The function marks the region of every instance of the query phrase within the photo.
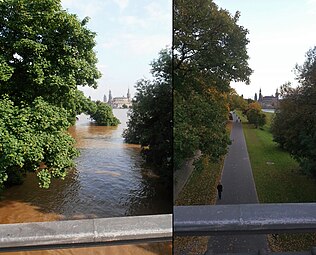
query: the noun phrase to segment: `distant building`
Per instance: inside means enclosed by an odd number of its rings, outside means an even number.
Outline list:
[[[128,88],[127,97],[124,96],[120,97],[116,97],[112,98],[111,90],[109,90],[109,98],[107,103],[113,108],[130,108],[132,106],[132,102],[130,92]]]
[[[255,93],[255,98],[254,96],[255,101],[256,101],[260,104],[262,109],[274,109],[278,107],[279,103],[279,96],[278,89],[276,89],[276,91],[275,96],[271,95],[272,96],[263,96],[260,88],[259,93],[259,97],[257,100],[257,93]]]

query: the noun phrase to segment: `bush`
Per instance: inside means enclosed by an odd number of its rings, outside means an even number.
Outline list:
[[[108,126],[116,126],[121,123],[120,122],[113,114],[112,109],[109,105],[103,102],[99,101],[96,102],[96,106],[94,109],[92,106],[88,112],[91,118],[94,119],[97,124],[97,125]]]

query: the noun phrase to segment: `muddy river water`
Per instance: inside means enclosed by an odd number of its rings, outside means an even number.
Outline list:
[[[76,147],[80,150],[80,155],[76,160],[76,169],[70,172],[64,181],[54,180],[48,190],[43,190],[38,187],[36,177],[30,173],[22,185],[9,188],[3,193],[0,203],[0,223],[13,223],[72,219],[129,216],[170,213],[172,212],[172,191],[166,188],[163,181],[149,168],[144,166],[144,162],[140,155],[140,146],[123,143],[122,132],[126,128],[127,110],[121,109],[114,109],[115,116],[120,119],[121,124],[116,127],[95,126],[86,115],[80,115],[76,125],[70,128],[69,132],[77,141]],[[54,252],[48,254],[72,254],[70,249],[65,253]],[[107,254],[101,249],[101,253],[97,252],[100,248],[96,248],[94,254]],[[160,254],[155,252],[145,254]],[[86,251],[82,254],[91,254]],[[80,249],[73,254],[78,254]],[[126,254],[121,252],[117,254]]]

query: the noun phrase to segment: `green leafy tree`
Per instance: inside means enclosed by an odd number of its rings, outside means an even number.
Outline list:
[[[63,10],[59,0],[30,1],[28,0],[7,0],[0,2],[0,63],[1,67],[0,80],[0,94],[7,94],[15,103],[24,102],[31,102],[40,96],[46,101],[53,104],[75,112],[76,105],[69,104],[69,101],[73,101],[77,95],[77,85],[96,87],[96,79],[100,78],[100,73],[96,67],[97,59],[93,47],[96,45],[94,39],[96,34],[85,28],[89,18],[80,21],[76,15],[70,14]],[[1,78],[5,74],[6,79]]]
[[[172,116],[172,98],[171,75],[171,54],[169,50],[164,50],[159,53],[159,58],[152,63],[152,73],[154,77],[154,80],[140,80],[136,85],[136,92],[132,107],[129,113],[128,129],[124,131],[123,136],[126,142],[140,144],[142,147],[142,153],[147,162],[155,166],[159,174],[166,177],[167,180],[171,181],[172,171]]]
[[[230,89],[228,96],[229,103],[229,107],[230,111],[232,111],[238,109],[242,111],[244,111],[247,107],[247,101],[243,99],[243,97],[238,95],[235,89]]]
[[[174,165],[175,169],[179,168],[185,159],[192,157],[197,150],[201,150],[206,155],[214,161],[216,161],[227,152],[227,144],[230,144],[229,136],[226,130],[227,110],[227,103],[226,95],[214,90],[210,90],[202,94],[192,91],[189,97],[185,99],[175,91],[174,100],[174,120],[175,124],[174,139],[174,149],[175,153],[174,158]]]
[[[275,141],[279,143],[279,145],[290,153],[299,163],[303,171],[306,173],[316,176],[316,116],[315,118],[316,107],[316,46],[307,52],[305,63],[301,66],[296,65],[296,72],[299,85],[297,88],[292,88],[290,83],[284,84],[281,88],[281,97],[280,104],[273,121],[271,130]]]
[[[88,18],[81,20],[75,15],[63,10],[59,0],[6,0],[0,2],[0,92],[1,100],[0,141],[0,184],[20,182],[24,174],[29,171],[36,171],[39,177],[41,186],[47,188],[50,182],[51,177],[65,177],[68,168],[74,165],[72,159],[79,154],[74,147],[74,141],[66,132],[67,127],[74,123],[76,115],[82,112],[94,112],[97,108],[95,103],[85,97],[83,93],[78,90],[78,86],[88,86],[96,88],[96,80],[101,76],[96,67],[97,59],[94,50],[96,33],[90,31],[86,26]]]
[[[210,157],[215,161],[227,152],[227,147],[230,138],[226,132],[226,122],[229,114],[229,101],[230,81],[242,81],[249,82],[249,77],[252,72],[247,63],[248,58],[246,46],[249,42],[247,38],[248,31],[237,24],[239,16],[238,11],[233,17],[228,11],[221,9],[211,0],[174,0],[174,31],[173,60],[174,108],[174,139],[175,169],[179,167],[186,158],[192,157],[197,150]]]
[[[260,111],[256,109],[249,109],[246,114],[248,121],[248,123],[256,125],[255,126],[255,128],[261,127],[265,125],[266,123],[266,115]]]
[[[108,126],[116,126],[121,123],[120,122],[113,114],[112,109],[108,104],[100,101],[98,101],[95,103],[96,107],[91,107],[91,110],[88,110],[88,115],[89,113],[90,117],[96,121],[97,125]]]
[[[68,112],[60,107],[53,106],[46,102],[41,98],[36,98],[32,104],[26,105],[22,102],[18,107],[6,96],[0,100],[0,187],[3,188],[4,183],[13,184],[20,183],[24,175],[28,172],[37,172],[40,182],[41,187],[48,188],[52,177],[59,178],[64,178],[68,168],[74,166],[73,158],[79,155],[78,151],[74,147],[74,140],[66,131],[70,124],[68,120]]]
[[[248,123],[256,125],[255,126],[255,128],[262,127],[266,124],[266,116],[262,111],[261,106],[258,102],[254,101],[248,104],[246,108],[243,112],[247,117],[248,121]]]

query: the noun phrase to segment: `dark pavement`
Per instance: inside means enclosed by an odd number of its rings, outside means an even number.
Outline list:
[[[232,144],[230,146],[229,151],[225,158],[221,181],[223,186],[222,199],[217,201],[217,204],[247,204],[258,203],[258,200],[253,177],[246,144],[242,128],[242,124],[240,122],[236,123],[236,117],[233,113],[233,125],[231,135]],[[210,237],[207,254],[213,254],[241,252],[257,252],[261,249],[267,249],[267,241],[265,235],[253,235],[237,236],[218,236]]]

